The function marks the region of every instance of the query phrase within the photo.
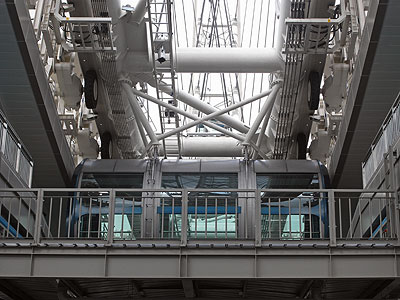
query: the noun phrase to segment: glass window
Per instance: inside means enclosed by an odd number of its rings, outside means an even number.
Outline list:
[[[209,189],[211,192],[197,192],[193,191],[189,192],[188,218],[187,222],[188,232],[187,231],[188,238],[233,238],[237,237],[238,216],[240,212],[237,199],[237,193],[224,191],[224,189],[238,189],[238,173],[163,173],[161,187],[167,189],[180,189],[184,188],[193,189]],[[170,213],[167,199],[160,208],[160,219],[162,226],[161,234],[163,237],[176,238],[179,236],[182,221],[180,212]],[[181,193],[175,194],[167,191],[164,196],[178,198]],[[175,200],[174,205],[175,211],[180,205],[180,201]]]
[[[126,174],[122,173],[84,173],[82,177],[81,184],[81,188],[142,188],[143,184],[143,174],[134,174],[130,173]]]
[[[77,214],[81,213],[80,235],[83,237],[99,237],[106,238],[109,224],[109,201],[108,197],[96,192],[80,192],[79,196],[82,201],[75,203],[75,210]],[[127,239],[132,240],[141,236],[142,194],[140,191],[134,192],[126,192],[118,191],[115,198],[114,235],[114,239]],[[139,189],[143,187],[143,174],[125,173],[84,173],[81,182],[81,188],[100,188]]]
[[[301,191],[267,192],[263,192],[261,201],[262,221],[262,238],[267,239],[301,239],[313,237],[317,238],[321,237],[320,232],[321,230],[320,225],[324,222],[325,218],[326,204],[323,196],[318,193],[303,192],[300,190],[309,189],[319,189],[319,185],[318,174],[290,174],[257,174],[256,181],[258,189],[297,189]]]
[[[206,189],[236,189],[238,186],[238,178],[236,173],[185,173],[181,174],[177,173],[163,173],[162,178],[162,188],[175,188],[180,189],[184,188],[195,189],[199,188]]]
[[[264,189],[269,189],[267,188],[276,189],[318,189],[319,185],[318,174],[257,174],[256,180],[257,182],[257,188]]]

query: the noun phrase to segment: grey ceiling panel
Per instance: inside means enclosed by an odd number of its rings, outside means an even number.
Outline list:
[[[359,60],[355,69],[346,108],[345,116],[338,136],[338,140],[332,158],[329,170],[334,187],[344,188],[353,187],[362,187],[361,164],[375,136],[394,101],[400,89],[400,25],[398,17],[400,13],[400,2],[396,0],[377,0],[371,2],[370,13],[366,20],[367,28],[362,38]]]
[[[60,123],[41,59],[29,14],[24,1],[11,0],[6,3],[0,0],[0,37],[2,41],[0,45],[0,96],[1,106],[9,121],[12,125],[32,156],[34,161],[33,184],[37,186],[54,187],[62,187],[70,185],[71,177],[74,169],[74,165],[71,154],[63,134]]]

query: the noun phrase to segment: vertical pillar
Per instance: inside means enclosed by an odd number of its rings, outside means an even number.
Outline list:
[[[391,218],[393,218],[394,222],[393,221],[394,229],[395,233],[390,233],[395,235],[397,239],[399,244],[400,244],[400,222],[399,217],[400,219],[399,210],[399,196],[398,192],[399,186],[398,180],[396,180],[396,176],[394,167],[395,163],[394,151],[392,145],[388,146],[389,171],[390,185],[390,189],[394,191],[393,195],[390,202],[393,202],[389,205],[391,206],[390,210],[392,213],[390,217]]]
[[[35,224],[34,237],[34,242],[35,244],[39,244],[41,239],[41,235],[42,219],[43,209],[44,193],[43,189],[39,189],[37,193],[37,197],[36,214]]]
[[[2,133],[1,150],[2,153],[5,154],[6,139],[7,135],[7,129],[8,127],[6,123],[3,123],[3,125],[1,129],[3,131]]]
[[[328,206],[329,226],[329,233],[330,245],[331,247],[335,247],[337,243],[336,240],[336,228],[335,209],[335,198],[334,191],[329,189],[328,194]]]
[[[29,161],[30,168],[29,172],[29,176],[28,181],[27,183],[29,188],[31,188],[32,184],[33,172],[33,161]]]
[[[181,225],[181,246],[185,247],[187,244],[187,230],[188,210],[188,193],[187,189],[184,189],[182,192],[182,201],[181,216],[182,220]]]
[[[21,149],[22,145],[19,143],[17,143],[17,153],[16,162],[16,166],[15,168],[17,173],[19,173],[20,167],[21,153]]]
[[[255,215],[254,217],[255,237],[255,245],[256,247],[260,247],[261,245],[261,191],[258,189],[256,189],[255,192],[255,207],[254,211]]]
[[[107,244],[109,244],[109,245],[113,243],[114,235],[114,230],[115,210],[115,190],[113,189],[112,188],[109,192],[109,220],[108,225]]]

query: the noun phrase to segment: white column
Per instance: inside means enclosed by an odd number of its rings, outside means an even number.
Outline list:
[[[132,87],[127,83],[123,81],[122,80],[121,85],[123,89],[127,95],[130,102],[131,103],[133,112],[136,120],[138,120],[138,126],[143,126],[150,138],[151,142],[151,144],[155,145],[159,144],[158,140],[154,132],[151,127],[151,126],[143,112],[133,92],[132,91]]]
[[[177,48],[175,58],[176,72],[189,73],[270,73],[283,70],[284,64],[279,54],[275,49],[239,48]]]
[[[275,43],[274,48],[277,49],[278,53],[281,54],[283,46],[286,36],[286,25],[285,20],[290,16],[290,12],[291,0],[282,0],[280,1],[276,1],[277,5],[279,2],[279,7],[276,7],[279,20],[277,21],[278,25],[276,33],[274,39],[275,37]]]
[[[271,114],[272,109],[274,105],[276,97],[281,86],[281,83],[277,83],[272,89],[272,91],[268,98],[265,102],[261,110],[258,114],[255,121],[254,122],[251,127],[246,136],[246,138],[243,144],[249,144],[250,142],[253,138],[261,123],[264,118],[269,119]],[[259,134],[263,134],[265,133],[261,133]]]
[[[135,7],[134,6],[135,10],[134,13],[133,13],[128,22],[129,23],[133,23],[140,24],[143,20],[144,17],[147,11],[147,0],[139,0],[139,1]],[[161,6],[158,8],[161,9]],[[152,2],[151,0],[148,2]]]

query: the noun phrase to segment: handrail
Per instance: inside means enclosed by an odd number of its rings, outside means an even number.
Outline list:
[[[397,96],[395,101],[384,120],[373,141],[362,163],[363,174],[364,184],[368,183],[383,160],[383,156],[393,144],[396,140],[400,138],[400,92]],[[376,157],[376,155],[380,155],[380,157]]]
[[[365,239],[399,241],[400,226],[398,211],[395,205],[395,196],[393,190],[331,189],[156,189],[97,189],[65,188],[15,189],[0,189],[0,204],[9,211],[8,221],[11,215],[18,220],[18,225],[8,226],[17,234],[7,234],[7,238],[22,238],[20,230],[31,214],[42,217],[36,219],[35,228],[29,228],[35,243],[54,239],[91,240],[105,241],[109,244],[122,241],[134,243],[141,239],[151,239],[155,241],[180,240],[181,247],[185,247],[193,240],[215,239],[220,240],[253,240],[257,248],[266,240],[277,240],[283,242],[309,240],[319,241],[328,240],[331,247],[335,247],[338,240],[361,241]],[[27,208],[22,212],[18,210],[23,200]],[[27,235],[22,232],[23,239]],[[18,217],[21,216],[21,226]]]
[[[70,23],[73,22],[94,22],[111,23],[113,18],[109,17],[64,17],[58,12],[60,12],[60,8],[61,0],[56,0],[55,3],[54,15],[56,19],[60,22]]]
[[[8,162],[10,166],[20,177],[25,184],[29,187],[31,186],[32,177],[33,161],[32,157],[27,149],[7,119],[0,110],[0,151]],[[13,146],[10,144],[12,142]]]
[[[61,2],[60,0],[56,0],[54,8],[51,15],[53,21],[54,29],[53,29],[56,40],[66,51],[75,52],[92,52],[115,51],[112,39],[112,17],[65,17],[60,14],[60,6]],[[61,26],[65,24],[67,31],[65,35],[61,34]],[[67,35],[69,34],[70,41],[68,41]]]

